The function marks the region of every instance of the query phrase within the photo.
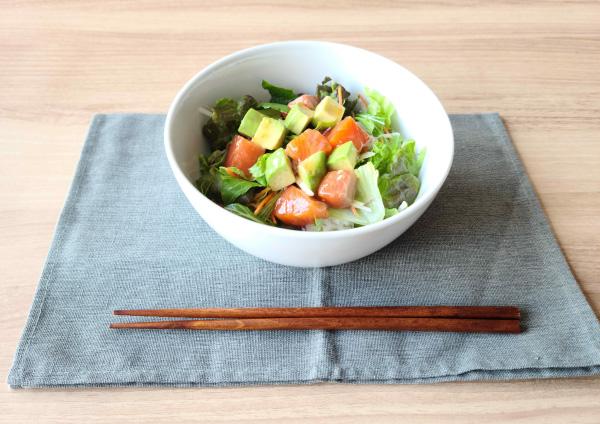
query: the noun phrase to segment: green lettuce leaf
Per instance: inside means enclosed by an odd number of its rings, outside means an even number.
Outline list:
[[[399,133],[392,133],[381,136],[373,143],[372,149],[373,155],[368,159],[380,173],[378,184],[382,199],[386,208],[398,208],[404,200],[408,205],[413,203],[420,189],[420,181],[418,177],[424,154],[417,154],[415,140],[404,140]]]
[[[256,215],[257,217],[270,225],[273,223],[270,219],[272,213],[275,208],[277,201],[282,194],[283,190],[275,193],[265,204],[260,212]]]
[[[384,133],[385,121],[379,117],[374,115],[371,115],[365,112],[362,112],[355,116],[356,120],[361,123],[365,130],[370,134],[374,136],[380,135]]]
[[[261,211],[257,215],[247,206],[240,203],[231,203],[224,208],[242,217],[250,220],[256,222],[272,226],[275,225],[270,218],[273,211],[275,207],[277,201],[281,195],[282,192],[277,192],[263,207]]]
[[[268,90],[271,96],[270,103],[284,104],[286,105],[293,100],[299,96],[293,90],[281,87],[276,86],[272,84],[265,80],[262,80],[262,87],[267,90]]]
[[[247,95],[242,97],[238,102],[230,98],[224,98],[217,100],[212,109],[210,119],[203,125],[202,132],[206,138],[212,150],[220,150],[225,149],[228,144],[236,133],[240,123],[247,110],[258,106],[258,102],[251,96]]]
[[[232,203],[225,206],[225,209],[237,215],[255,222],[264,224],[269,225],[274,225],[270,220],[268,221],[262,219],[258,216],[254,214],[252,210],[248,206],[238,203]]]
[[[234,167],[228,168],[233,171],[239,177],[233,177],[227,172],[225,167],[219,167],[220,189],[220,193],[223,203],[227,205],[236,201],[241,196],[247,193],[251,188],[261,187],[260,183],[253,181],[246,180],[242,171]]]
[[[338,87],[340,88],[342,100],[342,104],[345,109],[344,116],[354,116],[356,109],[358,99],[351,99],[351,93],[344,88],[344,86],[338,83],[331,78],[326,76],[321,83],[322,84],[317,85],[316,96],[322,99],[326,96],[330,96],[339,102],[338,95]]]
[[[343,219],[337,219],[330,217],[323,219],[316,219],[314,223],[306,225],[304,228],[305,231],[319,232],[330,231],[337,231],[341,230],[354,228],[354,223]]]
[[[419,172],[421,168],[425,159],[426,153],[426,148],[424,147],[418,152],[417,159],[417,165]]]
[[[416,153],[416,143],[412,140],[403,140],[403,137],[398,133],[392,133],[380,137],[373,142],[372,149],[373,154],[369,159],[382,175],[387,174],[397,175],[408,172],[418,177],[422,161]]]
[[[368,162],[355,170],[357,178],[357,188],[355,197],[355,201],[363,203],[365,208],[358,209],[355,214],[349,209],[329,209],[329,216],[332,218],[353,223],[359,225],[368,225],[383,220],[385,215],[385,209],[379,189],[378,185],[379,173],[372,163]]]
[[[238,117],[240,121],[244,116],[249,109],[258,107],[258,103],[255,98],[249,95],[244,95],[238,102]]]
[[[208,155],[200,155],[198,159],[199,165],[199,176],[195,183],[199,191],[214,201],[218,201],[220,194],[220,187],[219,168],[224,161],[226,152],[223,150],[217,150]]]
[[[287,105],[288,104],[283,104],[268,102],[263,102],[258,104],[258,107],[261,109],[274,110],[278,112],[288,113],[290,109]]]
[[[396,208],[386,208],[384,218],[388,218],[395,215],[399,213],[399,210]]]
[[[392,102],[375,90],[365,87],[364,92],[368,102],[367,110],[356,115],[356,120],[362,124],[369,133],[376,137],[387,132],[391,131],[392,119],[395,112],[395,108],[392,103]]]
[[[263,186],[267,185],[266,177],[265,173],[266,169],[266,162],[271,153],[265,153],[259,157],[257,161],[249,170],[254,180]]]
[[[379,177],[378,185],[384,204],[386,208],[397,208],[404,200],[409,205],[413,203],[420,189],[420,179],[409,173],[405,173],[399,175],[393,176],[390,174],[385,174]]]

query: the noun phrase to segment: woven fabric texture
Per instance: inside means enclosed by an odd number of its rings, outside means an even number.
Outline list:
[[[188,204],[172,176],[163,151],[163,115],[117,114],[95,116],[61,217],[9,378],[11,387],[160,385],[187,386],[307,383],[319,381],[401,383],[424,383],[441,381],[515,379],[589,375],[600,373],[600,326],[580,290],[558,246],[498,114],[452,115],[456,144],[455,162],[446,183],[428,211],[411,229],[387,247],[360,261],[319,270],[290,268],[262,261],[234,248],[212,231]],[[517,305],[524,311],[524,333],[515,335],[355,331],[268,331],[260,332],[126,331],[108,330],[112,310],[129,308],[358,305]]]

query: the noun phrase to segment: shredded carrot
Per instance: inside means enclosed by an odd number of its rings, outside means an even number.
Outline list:
[[[271,190],[270,187],[266,187],[260,191],[255,195],[253,200],[256,200],[263,197],[264,196]]]
[[[239,174],[238,176],[233,170],[228,167],[225,167],[225,171],[232,177],[237,178],[239,178]]]
[[[353,206],[350,207],[352,208],[350,208],[353,214],[356,216],[358,215],[357,209]]]
[[[361,94],[358,94],[358,97],[361,102],[365,108],[368,108],[368,102],[365,97]]]
[[[344,106],[343,105],[342,91],[341,86],[339,86],[338,84],[337,89],[338,102],[340,106]]]
[[[277,223],[274,215],[273,214],[270,216],[272,222],[274,223],[272,224],[276,224]]]
[[[254,215],[257,215],[264,207],[273,196],[276,193],[272,192],[264,198],[257,206],[254,212]]]

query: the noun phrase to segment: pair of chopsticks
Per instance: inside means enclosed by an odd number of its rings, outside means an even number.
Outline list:
[[[109,328],[118,329],[178,329],[201,330],[375,330],[505,333],[521,333],[519,308],[510,306],[394,306],[362,307],[353,307],[262,308],[210,308],[115,310],[114,315],[181,318],[197,318],[189,320],[111,323]]]

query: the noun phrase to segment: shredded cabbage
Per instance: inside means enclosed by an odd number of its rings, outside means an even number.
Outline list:
[[[381,135],[391,130],[391,125],[392,117],[395,113],[395,109],[392,102],[375,90],[365,87],[364,91],[368,102],[367,110],[356,115],[356,120],[360,122],[370,134],[376,137]]]

